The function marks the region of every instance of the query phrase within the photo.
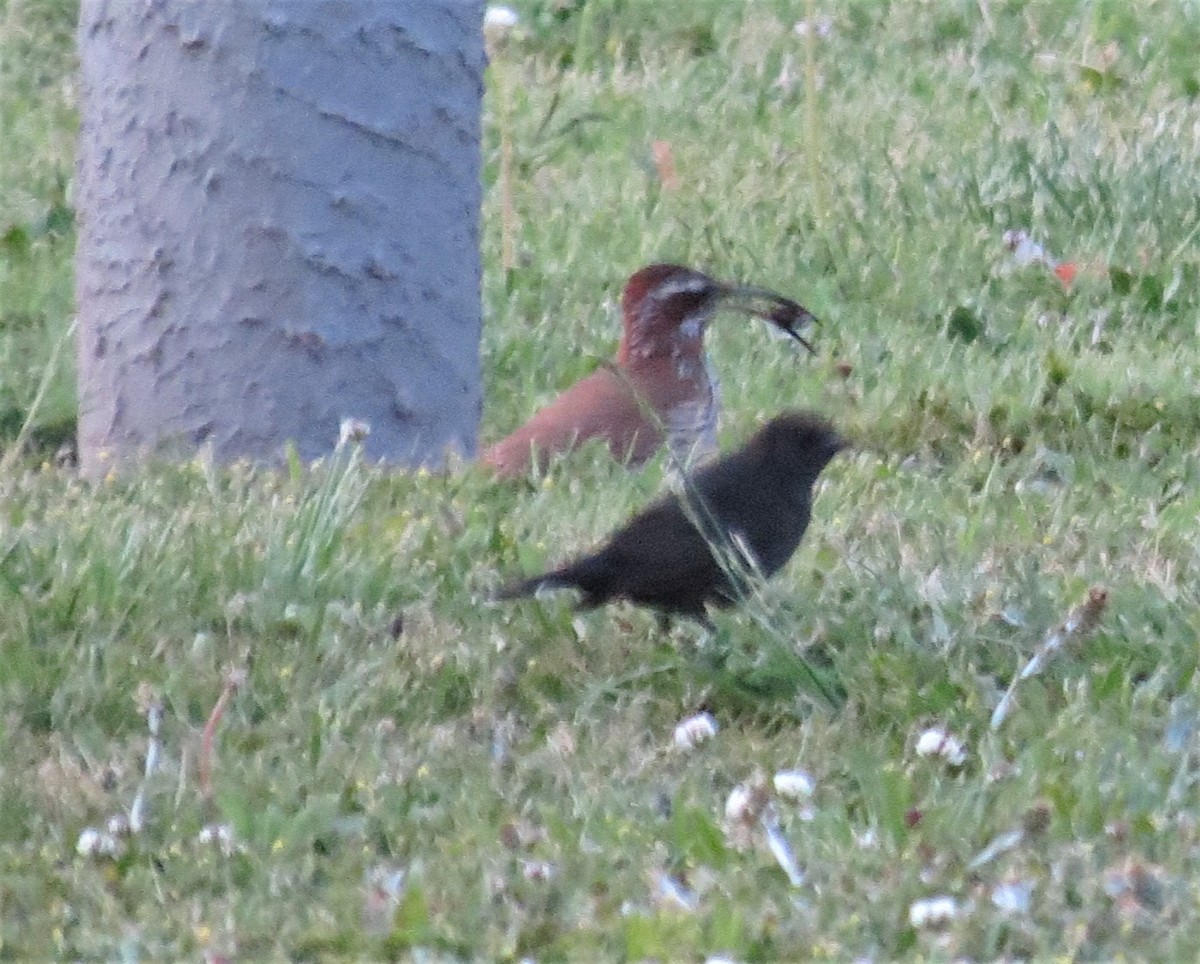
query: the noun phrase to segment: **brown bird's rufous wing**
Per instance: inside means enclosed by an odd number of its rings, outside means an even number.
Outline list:
[[[544,466],[550,456],[570,449],[588,438],[603,437],[617,458],[628,458],[635,463],[643,461],[651,455],[660,443],[660,436],[656,428],[646,417],[636,397],[635,388],[620,375],[606,367],[581,380],[548,405],[538,411],[522,426],[484,452],[480,460],[505,478],[523,475],[537,459],[538,466]]]

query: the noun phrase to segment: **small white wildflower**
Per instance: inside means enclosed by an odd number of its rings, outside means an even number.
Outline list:
[[[556,869],[554,865],[546,861],[534,860],[521,860],[521,866],[522,874],[526,880],[538,882],[551,880],[556,874]]]
[[[815,782],[811,775],[802,770],[780,770],[773,776],[773,785],[776,793],[779,797],[793,801],[806,801],[813,796],[815,789]]]
[[[991,901],[996,908],[1005,913],[1016,915],[1028,914],[1030,908],[1034,882],[1025,880],[1016,880],[1000,884],[993,888],[991,895]]]
[[[953,897],[943,895],[916,901],[910,906],[909,916],[910,924],[916,928],[940,928],[956,919],[959,915],[959,905]]]
[[[202,845],[216,845],[226,857],[232,853],[234,840],[232,830],[228,824],[208,824],[200,830],[197,836],[197,842]]]
[[[1057,262],[1046,250],[1042,245],[1037,242],[1025,231],[1021,229],[1009,229],[1004,232],[1002,240],[1005,248],[1012,253],[1014,263],[1020,266],[1025,266],[1033,264],[1043,264],[1052,268],[1056,266]]]
[[[965,745],[954,735],[939,727],[931,727],[923,732],[918,739],[915,749],[918,756],[941,756],[951,767],[961,767],[965,762],[968,754]]]
[[[752,789],[746,784],[740,784],[734,787],[727,798],[725,809],[725,818],[731,822],[745,822],[754,817],[751,811],[757,808]]]
[[[718,724],[715,718],[708,712],[701,713],[688,717],[677,724],[674,730],[674,745],[681,750],[691,750],[715,736],[718,730]]]
[[[116,814],[108,819],[107,824],[107,833],[113,837],[127,836],[130,832],[130,825],[126,816],[122,814]]]
[[[86,857],[93,856],[98,850],[101,837],[100,831],[92,827],[87,827],[81,832],[77,841],[76,851],[79,856]]]
[[[371,430],[370,425],[366,420],[350,417],[342,418],[340,425],[338,446],[342,447],[350,443],[361,442],[369,436]]]
[[[765,829],[770,821],[776,820],[777,816],[769,785],[764,774],[755,773],[750,779],[734,787],[728,795],[725,806],[725,817],[723,827],[728,842],[736,849],[746,849],[752,845],[760,828]]]
[[[810,27],[808,20],[800,20],[793,25],[793,34],[802,37],[809,35],[810,28],[817,38],[825,38],[831,36],[833,29],[833,21],[831,17],[825,16],[820,16],[815,19],[814,24]]]
[[[484,30],[510,30],[518,24],[519,18],[517,12],[510,7],[501,5],[489,5],[486,9],[484,19]]]
[[[80,856],[87,857],[102,856],[115,857],[123,848],[116,834],[89,827],[80,833],[76,847],[76,851]]]

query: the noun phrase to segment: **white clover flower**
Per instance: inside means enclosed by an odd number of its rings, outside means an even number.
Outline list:
[[[681,750],[691,750],[715,736],[719,728],[716,719],[708,712],[701,713],[688,717],[677,724],[674,730],[674,745]]]
[[[834,25],[831,17],[819,15],[811,25],[808,20],[800,20],[794,24],[792,30],[796,36],[805,37],[811,32],[818,38],[827,38],[832,34]]]
[[[197,836],[197,843],[204,845],[216,845],[224,855],[229,856],[234,851],[234,839],[231,827],[226,824],[208,824],[200,830]]]
[[[793,801],[805,801],[810,799],[815,791],[815,781],[811,775],[802,770],[780,770],[773,776],[773,784],[776,794],[781,798]]]
[[[915,749],[918,756],[937,756],[943,758],[951,767],[959,767],[964,764],[968,756],[968,752],[963,742],[945,729],[938,727],[931,727],[922,732],[917,741]]]
[[[1009,229],[1004,232],[1002,242],[1005,248],[1012,253],[1014,263],[1021,266],[1033,264],[1047,264],[1053,267],[1054,259],[1050,257],[1045,248],[1031,237],[1027,232],[1021,229]]]
[[[957,918],[961,912],[958,903],[952,896],[941,895],[916,901],[910,906],[909,916],[910,924],[917,929],[943,927]]]
[[[1014,880],[996,885],[991,891],[991,902],[1000,911],[1013,915],[1023,915],[1028,913],[1030,909],[1034,882],[1025,880]]]
[[[77,841],[76,851],[79,856],[86,857],[105,856],[114,857],[121,851],[121,845],[117,836],[112,833],[89,827],[82,831]]]
[[[77,841],[76,851],[79,856],[88,857],[93,856],[98,850],[101,836],[100,831],[92,827],[87,827],[81,832]]]
[[[751,812],[757,809],[757,805],[754,799],[755,795],[750,787],[743,783],[734,787],[727,798],[725,806],[725,817],[731,822],[745,822],[757,815]]]
[[[369,422],[359,418],[346,417],[340,421],[338,447],[342,447],[348,444],[362,441],[369,436],[371,430]]]
[[[547,861],[522,859],[521,864],[522,874],[526,880],[533,882],[547,881],[556,876],[557,870],[554,864]]]

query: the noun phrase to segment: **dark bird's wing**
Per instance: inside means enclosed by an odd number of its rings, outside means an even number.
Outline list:
[[[577,588],[583,595],[581,605],[588,608],[623,598],[642,605],[703,619],[705,602],[714,600],[714,583],[723,576],[705,541],[673,496],[652,505],[611,536],[608,542],[598,551],[559,568],[501,589],[493,598],[501,601],[531,595],[542,588]]]
[[[810,518],[810,487],[780,473],[754,448],[736,452],[701,470],[691,481],[687,494],[690,503],[704,520],[710,539],[718,543],[724,552],[733,554],[735,567],[743,565],[742,550],[750,550],[754,565],[768,576],[774,574],[790,557],[799,543]],[[731,535],[737,538],[738,546],[731,545]]]
[[[602,592],[596,594],[598,603],[610,598],[626,598],[639,604],[703,618],[705,600],[713,599],[714,584],[722,578],[722,571],[714,559],[706,540],[696,528],[675,497],[671,496],[651,506],[612,536],[607,544],[594,556],[582,561],[592,569],[604,573]]]

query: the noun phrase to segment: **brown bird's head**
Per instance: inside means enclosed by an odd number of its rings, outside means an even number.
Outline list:
[[[798,331],[817,320],[798,303],[767,289],[719,282],[701,272],[675,264],[655,264],[639,269],[627,282],[622,295],[623,334],[617,360],[619,365],[627,365],[641,359],[664,356],[682,358],[701,356],[703,349],[703,334],[709,320],[718,308],[726,307],[765,319],[812,351],[811,346]]]
[[[762,463],[799,480],[811,482],[838,453],[850,447],[850,443],[823,417],[812,412],[789,411],[781,414],[767,423],[747,446],[748,450],[758,449]]]

